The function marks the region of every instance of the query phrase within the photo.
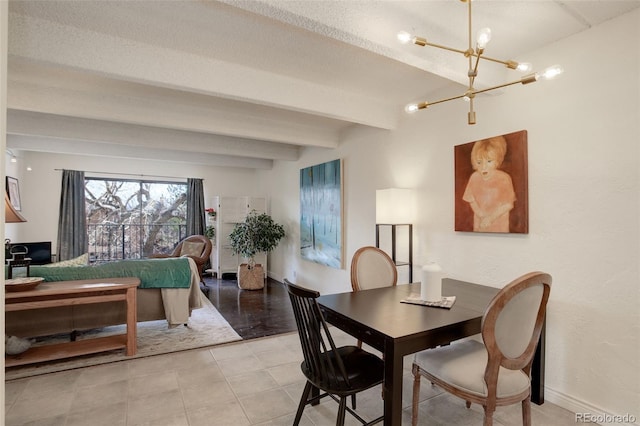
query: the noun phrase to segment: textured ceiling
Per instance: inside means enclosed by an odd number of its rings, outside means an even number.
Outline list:
[[[8,148],[14,149],[139,158],[153,158],[194,163],[270,169],[274,160],[296,160],[305,146],[333,148],[339,144],[342,131],[356,125],[393,130],[407,103],[441,90],[459,94],[466,79],[465,59],[436,49],[399,45],[395,33],[404,29],[440,44],[466,48],[466,5],[458,0],[386,1],[291,0],[247,1],[109,1],[9,0]],[[519,56],[639,7],[640,1],[475,0],[473,4],[474,28],[491,27],[494,36],[486,53],[501,59],[527,60]],[[478,87],[504,81],[507,70],[489,63],[478,78]]]

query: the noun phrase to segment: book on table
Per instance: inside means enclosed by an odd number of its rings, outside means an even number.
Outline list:
[[[444,296],[441,300],[437,301],[429,301],[421,299],[420,293],[412,293],[407,297],[399,302],[403,303],[414,304],[419,305],[433,307],[448,309],[452,307],[456,300],[456,296]]]

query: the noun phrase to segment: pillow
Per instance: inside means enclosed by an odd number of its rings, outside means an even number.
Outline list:
[[[180,256],[188,256],[201,257],[205,244],[202,242],[197,242],[185,241],[182,245]]]
[[[9,355],[15,355],[20,354],[24,352],[31,347],[31,341],[27,339],[16,337],[18,336],[9,336],[5,334],[5,353]]]
[[[41,266],[48,267],[59,267],[80,266],[84,266],[88,265],[89,257],[88,253],[79,256],[75,258],[53,263],[43,265]]]

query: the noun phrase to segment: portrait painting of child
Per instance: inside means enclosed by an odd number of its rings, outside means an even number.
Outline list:
[[[455,231],[495,233],[528,233],[527,158],[527,131],[520,131],[514,133],[491,137],[455,147]]]

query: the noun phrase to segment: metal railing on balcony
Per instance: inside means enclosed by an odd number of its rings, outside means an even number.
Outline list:
[[[140,259],[145,258],[154,253],[170,253],[179,242],[186,237],[186,224],[156,224],[150,225],[128,224],[88,224],[88,235],[90,263],[101,263],[126,259]]]

